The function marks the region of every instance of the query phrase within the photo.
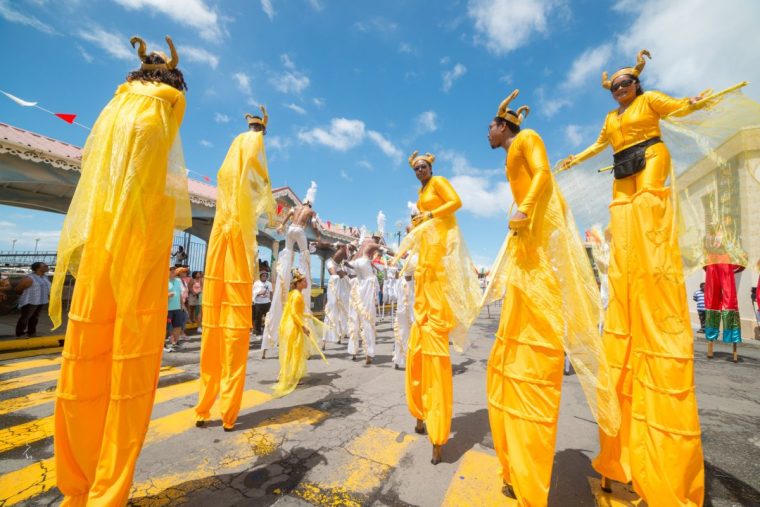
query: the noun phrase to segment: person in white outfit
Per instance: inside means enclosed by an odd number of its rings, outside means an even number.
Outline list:
[[[380,233],[376,233],[373,237],[360,244],[359,250],[351,264],[357,277],[351,290],[350,301],[355,314],[354,328],[349,336],[348,351],[355,360],[359,350],[359,339],[364,347],[366,358],[366,364],[371,364],[375,354],[375,322],[376,318],[375,305],[379,289],[379,285],[371,261],[376,252],[382,248],[379,242]]]
[[[342,337],[347,334],[348,319],[347,302],[341,298],[341,280],[346,277],[346,272],[342,264],[348,257],[348,245],[337,243],[332,244],[318,242],[314,244],[318,248],[333,248],[337,251],[326,263],[326,267],[329,273],[329,277],[327,289],[324,322],[327,328],[323,336],[322,349],[325,350],[327,342],[334,343],[340,343]]]
[[[311,287],[310,252],[308,248],[305,230],[310,223],[315,230],[319,239],[321,236],[313,205],[316,196],[317,186],[313,180],[303,203],[290,210],[286,215],[277,230],[282,233],[289,220],[293,219],[285,235],[285,247],[280,253],[275,270],[276,276],[275,286],[270,310],[267,314],[262,342],[262,358],[266,357],[266,350],[277,351],[279,339],[278,333],[281,317],[288,295],[291,279],[291,272],[295,254],[294,245],[298,246],[300,261],[300,272],[304,274],[308,283],[303,292],[306,312],[310,312],[311,304]]]
[[[398,280],[398,284],[396,287],[397,306],[394,323],[394,346],[393,361],[396,369],[405,368],[406,362],[406,353],[411,326],[414,321],[414,314],[413,310],[414,302],[414,272],[416,268],[416,254],[407,257],[403,270],[403,274]]]

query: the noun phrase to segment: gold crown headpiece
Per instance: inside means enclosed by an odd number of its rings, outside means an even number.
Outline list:
[[[519,89],[515,89],[511,94],[500,103],[496,116],[516,125],[519,126],[523,120],[527,117],[530,112],[530,108],[527,106],[522,106],[514,112],[507,109],[508,105],[519,95]]]
[[[418,155],[419,151],[415,150],[409,157],[408,159],[410,167],[414,169],[415,163],[419,160],[424,160],[432,167],[435,160],[435,155],[430,153],[426,153],[423,155]]]
[[[244,114],[249,126],[256,124],[263,125],[261,126],[266,127],[268,123],[268,115],[264,105],[259,105],[263,116],[259,118],[249,113]]]
[[[611,78],[608,78],[608,74],[605,70],[602,74],[602,86],[607,89],[611,89],[612,83],[614,80],[622,75],[631,75],[638,78],[644,68],[646,63],[644,57],[645,55],[651,59],[651,55],[649,51],[643,48],[637,55],[637,62],[635,66],[623,68],[614,73]]]
[[[293,268],[291,272],[292,279],[291,277],[291,279],[292,283],[296,283],[304,279],[305,277],[297,268]]]
[[[136,43],[138,46],[137,53],[142,63],[141,68],[143,70],[168,69],[174,69],[178,66],[179,58],[176,49],[170,36],[167,35],[165,38],[168,44],[170,50],[171,58],[168,58],[164,52],[158,51],[154,51],[150,53],[160,56],[163,59],[165,63],[159,64],[152,64],[146,63],[147,55],[145,42],[142,38],[135,36],[130,39],[130,43],[134,49]]]

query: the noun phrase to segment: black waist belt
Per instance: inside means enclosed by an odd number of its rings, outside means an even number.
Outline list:
[[[637,173],[644,169],[646,163],[645,158],[645,152],[647,147],[662,142],[661,137],[654,137],[629,147],[614,154],[614,178],[621,179]]]

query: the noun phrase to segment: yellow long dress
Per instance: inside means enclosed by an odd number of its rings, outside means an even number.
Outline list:
[[[306,324],[306,318],[304,314],[305,303],[302,291],[294,289],[290,291],[283,313],[279,328],[279,357],[280,369],[278,382],[273,388],[273,396],[282,397],[292,392],[306,373],[307,367],[307,361],[310,354],[306,336],[303,329]]]
[[[572,360],[590,403],[593,415],[605,431],[615,434],[619,425],[619,414],[609,371],[598,332],[599,298],[591,267],[569,211],[551,173],[544,143],[534,130],[522,130],[515,137],[508,151],[506,165],[507,177],[518,208],[527,218],[510,222],[511,231],[506,241],[504,252],[491,271],[493,280],[486,295],[486,302],[503,296],[501,319],[488,363],[487,384],[489,419],[495,448],[500,462],[502,481],[512,485],[520,506],[547,506],[556,437],[565,351]]]
[[[415,228],[400,246],[399,256],[415,243],[418,260],[415,271],[414,318],[409,338],[406,373],[406,391],[408,407],[413,417],[424,420],[430,440],[435,445],[444,445],[449,438],[452,410],[452,372],[449,348],[449,334],[458,327],[457,335],[452,337],[456,347],[460,349],[467,329],[477,315],[480,290],[460,235],[454,213],[461,207],[461,200],[447,179],[434,175],[419,192],[418,209],[422,212],[432,211],[432,220]]]
[[[62,506],[124,505],[128,498],[135,465],[147,430],[157,384],[166,326],[168,267],[173,229],[189,227],[190,212],[185,171],[181,160],[174,164],[170,155],[179,152],[178,131],[186,107],[183,93],[168,85],[135,81],[122,84],[100,115],[84,148],[81,177],[64,223],[58,251],[58,264],[51,294],[50,313],[56,327],[61,322],[61,289],[68,270],[77,278],[70,309],[55,408],[55,453],[57,486],[65,496]]]
[[[600,433],[601,451],[592,464],[598,472],[612,479],[625,483],[632,480],[635,490],[651,505],[702,506],[704,494],[704,471],[700,429],[694,385],[693,358],[693,339],[687,305],[677,228],[671,201],[671,190],[666,184],[671,165],[670,155],[664,142],[646,147],[646,167],[637,174],[613,182],[613,201],[610,205],[611,252],[608,273],[610,299],[606,313],[603,336],[607,357],[613,372],[622,415],[620,432],[614,437]],[[608,113],[597,142],[574,157],[574,164],[579,163],[611,145],[615,152],[660,135],[660,118],[676,111],[688,109],[689,99],[674,99],[662,93],[649,91],[638,96],[621,115],[615,110]]]
[[[200,363],[200,386],[199,399],[195,409],[196,420],[208,420],[215,400],[220,395],[221,415],[224,428],[233,428],[240,409],[244,387],[249,348],[249,331],[251,327],[251,299],[253,280],[257,278],[258,259],[256,238],[258,218],[263,212],[274,218],[276,207],[271,190],[264,147],[264,138],[261,132],[248,131],[235,138],[217,175],[218,191],[215,216],[207,254],[203,299],[202,336]]]

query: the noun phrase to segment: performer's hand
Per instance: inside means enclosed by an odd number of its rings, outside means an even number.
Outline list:
[[[509,219],[509,228],[512,230],[517,231],[524,228],[528,226],[529,222],[528,216],[524,212],[518,211]]]
[[[308,336],[310,336],[310,330],[306,327],[304,325],[303,329],[304,333]]]
[[[560,162],[560,168],[561,170],[565,170],[572,166],[574,159],[574,155],[570,155]]]

